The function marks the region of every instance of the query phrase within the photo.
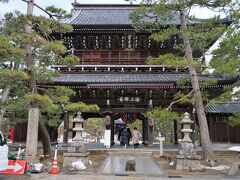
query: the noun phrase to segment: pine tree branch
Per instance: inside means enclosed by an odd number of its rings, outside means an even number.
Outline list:
[[[171,109],[172,105],[176,103],[181,101],[183,98],[188,96],[192,94],[194,91],[193,90],[186,95],[182,97],[177,100],[172,102],[166,109],[167,110]]]
[[[44,9],[40,6],[38,4],[34,3],[34,7],[35,6],[44,12],[49,15],[50,18],[53,18],[53,15]],[[28,1],[26,0],[21,0],[24,2],[28,3]]]

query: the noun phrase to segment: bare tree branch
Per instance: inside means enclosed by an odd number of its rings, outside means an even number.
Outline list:
[[[171,109],[172,105],[176,103],[181,101],[183,98],[188,96],[194,92],[193,90],[186,95],[182,97],[177,100],[172,102],[166,109],[167,110]]]

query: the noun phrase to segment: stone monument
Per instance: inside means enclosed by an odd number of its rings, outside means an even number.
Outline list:
[[[191,125],[194,122],[189,118],[189,114],[186,112],[184,115],[184,117],[181,122],[183,125],[183,127],[181,131],[183,134],[183,138],[179,145],[177,154],[176,159],[176,170],[190,170],[196,167],[201,167],[200,160],[200,156],[196,154],[196,150],[190,138],[190,133],[192,132]]]
[[[87,150],[84,144],[83,132],[84,132],[83,124],[84,120],[81,116],[81,112],[78,112],[76,118],[73,119],[74,124],[75,122],[75,126],[73,129],[76,133],[75,137],[73,138],[71,143],[69,143],[68,148],[68,152],[63,154],[64,158],[63,167],[69,167],[71,166],[73,162],[80,161],[81,161],[85,164],[83,165],[87,165],[89,161],[88,154],[89,156],[89,152],[87,152]]]

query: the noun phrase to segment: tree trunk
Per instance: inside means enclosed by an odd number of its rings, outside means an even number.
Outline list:
[[[41,133],[42,137],[41,135],[43,148],[43,153],[44,155],[48,155],[51,156],[51,143],[49,134],[45,125],[43,122],[40,122],[40,129]]]
[[[31,104],[31,107],[29,111],[28,122],[27,136],[26,149],[27,154],[26,159],[29,161],[33,162],[33,163],[37,161],[37,160],[36,156],[31,156],[31,154],[37,154],[37,149],[38,131],[38,127],[40,111],[38,106],[34,104]],[[30,43],[26,44],[26,61],[27,71],[29,75],[29,84],[30,92],[37,92],[35,76],[33,66],[32,46],[32,45],[33,44]],[[30,17],[33,15],[34,1],[35,0],[29,0],[28,2],[27,13],[28,17],[32,18]],[[32,33],[32,21],[30,20],[29,19],[25,26],[25,33],[29,35],[33,34]]]
[[[3,90],[2,95],[1,103],[5,103],[8,99],[8,97],[10,93],[10,86],[6,86]],[[6,112],[6,108],[4,107],[0,109],[0,127],[1,129],[2,120],[3,122],[4,113]]]
[[[201,141],[203,153],[203,158],[206,160],[212,160],[213,158],[212,144],[211,143],[209,133],[207,121],[204,109],[203,101],[202,98],[200,88],[196,71],[193,64],[193,60],[191,44],[189,38],[185,35],[183,36],[185,51],[185,58],[187,59],[188,63],[189,73],[191,81],[192,86],[193,88],[196,101],[196,107],[199,123],[201,135]],[[187,30],[187,22],[186,17],[185,10],[181,10],[180,13],[181,27],[184,34]]]

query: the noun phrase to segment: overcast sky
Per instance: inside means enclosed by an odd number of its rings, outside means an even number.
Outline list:
[[[26,13],[27,7],[27,3],[26,3],[21,0],[9,0],[9,3],[4,3],[6,4],[0,3],[0,18],[2,18],[5,13],[8,12],[12,12],[16,10],[18,10],[24,13]],[[72,7],[72,2],[73,4],[74,0],[35,0],[35,3],[41,6],[42,7],[53,5],[60,8],[67,10],[69,13]],[[129,3],[124,0],[79,0],[76,2],[80,2],[86,4],[86,3],[97,4],[127,4]],[[201,18],[208,18],[214,15],[214,13],[205,9],[202,9],[200,10],[196,8],[195,10],[194,8],[194,15]],[[36,14],[40,14],[42,12],[36,8],[34,10],[35,15]]]

